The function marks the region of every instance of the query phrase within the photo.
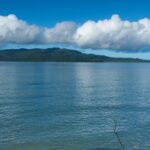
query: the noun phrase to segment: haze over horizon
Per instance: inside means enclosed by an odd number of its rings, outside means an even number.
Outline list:
[[[33,48],[62,47],[80,50],[81,51],[87,53],[99,54],[116,57],[129,57],[146,59],[150,59],[150,18],[148,5],[150,4],[149,0],[137,1],[133,0],[132,2],[128,0],[87,0],[86,4],[77,0],[67,0],[63,1],[57,0],[40,0],[37,2],[26,0],[22,0],[21,2],[18,0],[11,1],[6,3],[2,0],[0,0],[1,5],[0,8],[1,9],[0,16],[0,49],[15,48]]]

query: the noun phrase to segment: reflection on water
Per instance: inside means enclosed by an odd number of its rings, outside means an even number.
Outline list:
[[[90,150],[118,150],[120,149],[115,149],[103,148],[95,148]]]
[[[138,63],[76,63],[5,63],[0,63],[0,145],[0,149],[9,150],[36,150],[61,150],[107,150],[119,149],[120,147],[112,131],[113,125],[112,120],[117,120],[119,127],[119,133],[123,141],[127,148],[148,149],[150,146],[150,98],[150,79],[149,81],[150,73],[149,69],[150,64]]]

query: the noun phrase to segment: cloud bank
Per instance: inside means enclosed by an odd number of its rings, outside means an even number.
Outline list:
[[[146,18],[133,22],[127,20],[123,20],[117,15],[113,15],[110,19],[100,20],[96,22],[91,20],[87,21],[80,25],[73,22],[64,22],[58,23],[52,28],[42,27],[35,25],[31,25],[24,21],[17,18],[15,15],[12,14],[7,16],[0,16],[0,45],[15,44],[65,44],[72,45],[76,46],[80,48],[86,48],[95,49],[99,50],[104,49],[119,51],[130,52],[143,51],[150,50],[150,19]]]

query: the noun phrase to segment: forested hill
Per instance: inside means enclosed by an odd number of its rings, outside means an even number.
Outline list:
[[[0,61],[23,61],[42,62],[150,62],[145,60],[130,58],[116,58],[99,55],[89,54],[82,53],[78,51],[74,50],[65,49],[55,48],[50,48],[46,49],[15,49],[1,50],[0,53]]]

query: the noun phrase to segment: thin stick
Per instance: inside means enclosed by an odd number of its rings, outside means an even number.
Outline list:
[[[118,134],[117,129],[117,122],[115,121],[114,120],[114,124],[115,122],[113,130],[115,135],[116,135],[118,142],[122,148],[122,150],[125,150],[125,147]]]

